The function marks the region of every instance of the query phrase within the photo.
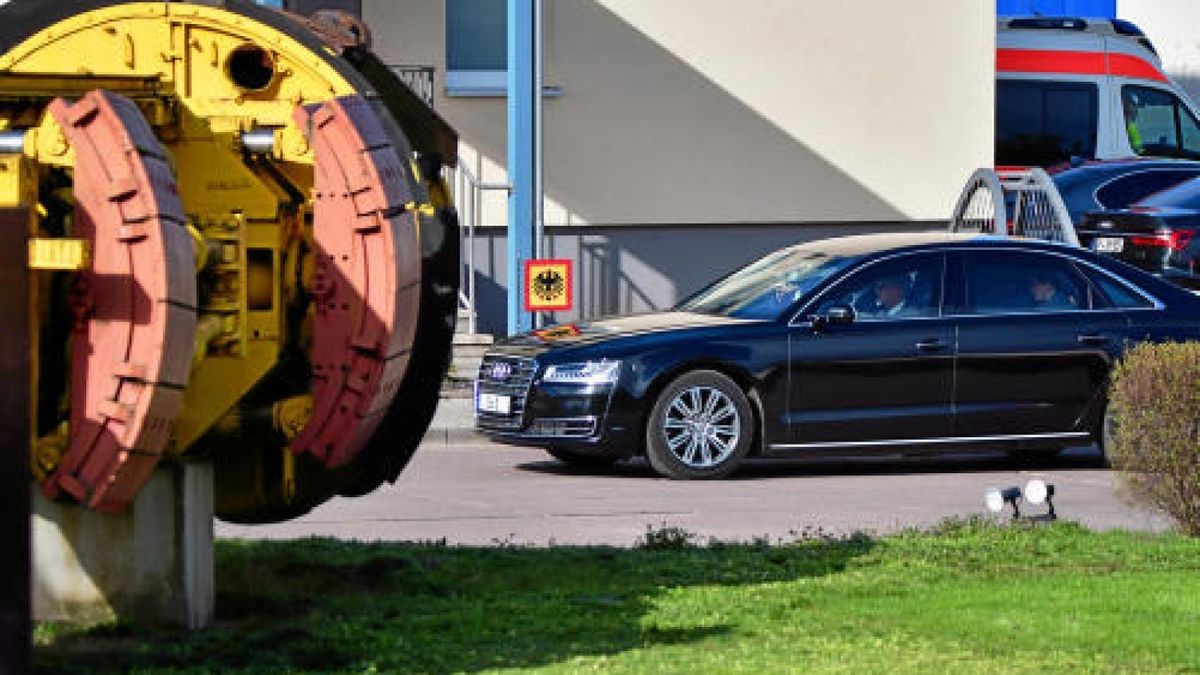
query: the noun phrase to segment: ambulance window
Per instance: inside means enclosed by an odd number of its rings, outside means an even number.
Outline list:
[[[1073,158],[1094,159],[1098,116],[1098,90],[1094,84],[1070,82],[1001,79],[997,81],[996,104],[996,165],[1045,166],[1067,161]]]
[[[1173,93],[1149,87],[1128,85],[1122,88],[1122,98],[1126,129],[1132,149],[1139,155],[1171,157],[1200,158],[1200,125],[1186,106]]]

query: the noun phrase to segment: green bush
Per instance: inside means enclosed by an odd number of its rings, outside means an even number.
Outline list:
[[[1112,465],[1120,474],[1134,500],[1160,509],[1173,519],[1181,530],[1192,536],[1200,536],[1200,342],[1143,344],[1133,347],[1114,369],[1109,397],[1109,419],[1105,450]]]

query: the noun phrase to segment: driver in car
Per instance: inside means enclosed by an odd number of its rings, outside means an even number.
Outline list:
[[[906,312],[908,295],[910,288],[910,281],[907,275],[897,274],[887,276],[877,281],[874,288],[875,299],[871,307],[867,309],[867,314],[875,318],[884,318],[901,316]]]

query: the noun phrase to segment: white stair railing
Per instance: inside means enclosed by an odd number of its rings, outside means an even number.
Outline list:
[[[468,313],[468,333],[477,334],[477,311],[475,245],[476,231],[482,221],[482,194],[487,191],[511,191],[509,184],[483,182],[468,168],[460,163],[456,168],[447,167],[444,171],[447,184],[451,187],[452,196],[459,215],[460,229],[460,248],[462,262],[460,266],[460,281],[458,299],[459,307]]]

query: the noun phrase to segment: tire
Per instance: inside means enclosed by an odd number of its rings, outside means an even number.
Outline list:
[[[551,448],[545,448],[546,452],[559,461],[573,468],[590,471],[596,471],[609,469],[618,461],[618,457],[595,456],[582,454],[566,450]]]
[[[721,373],[708,370],[699,370],[683,374],[667,386],[658,397],[647,422],[646,437],[648,459],[653,469],[661,475],[674,479],[715,479],[725,477],[737,469],[749,451],[754,434],[754,417],[747,396],[736,383]]]

